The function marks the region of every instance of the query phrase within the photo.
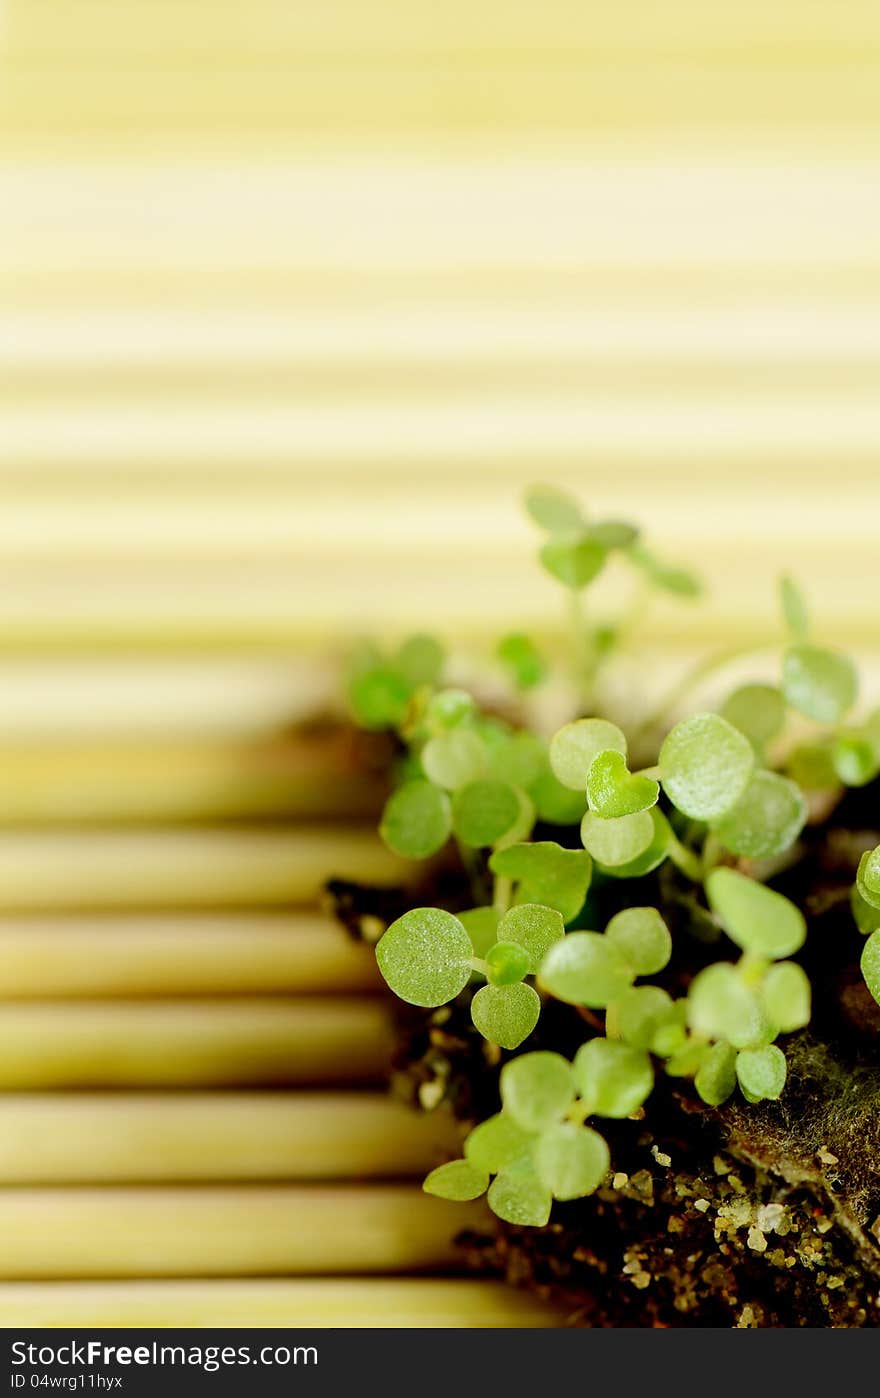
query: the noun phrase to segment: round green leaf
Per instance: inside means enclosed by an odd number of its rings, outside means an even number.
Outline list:
[[[801,948],[806,937],[806,922],[799,909],[779,893],[730,868],[717,868],[710,873],[705,884],[709,904],[730,938],[744,950],[772,960],[789,957]]]
[[[539,1019],[541,1005],[540,998],[531,986],[520,982],[502,985],[489,984],[483,987],[474,995],[471,1005],[471,1014],[474,1025],[486,1039],[504,1049],[515,1049],[532,1033]]]
[[[535,1165],[539,1178],[556,1199],[563,1201],[583,1197],[592,1193],[602,1184],[610,1169],[610,1153],[607,1143],[599,1133],[589,1127],[566,1123],[548,1129],[540,1136],[535,1149]]]
[[[863,977],[870,992],[877,1003],[880,1004],[880,930],[872,933],[868,938],[863,949],[860,964]]]
[[[513,984],[522,980],[530,972],[530,960],[525,950],[514,942],[506,941],[499,941],[488,950],[485,958],[488,970],[488,979],[492,985],[501,986]]]
[[[736,854],[752,858],[767,858],[782,853],[794,844],[804,827],[808,813],[806,802],[799,787],[792,781],[773,772],[761,769],[753,773],[740,800],[715,825],[715,831],[726,848]]]
[[[613,1013],[613,1021],[620,1038],[633,1047],[646,1050],[651,1049],[658,1029],[668,1021],[674,1003],[667,992],[656,986],[646,985],[628,989],[608,1011],[609,1028]]]
[[[855,703],[858,687],[856,671],[848,658],[836,652],[807,644],[802,644],[788,648],[783,659],[783,691],[789,704],[800,712],[820,723],[829,725],[839,723]]]
[[[535,523],[541,528],[551,534],[576,532],[582,529],[585,523],[584,516],[576,499],[567,492],[552,486],[537,485],[530,488],[526,493],[524,501],[526,511]]]
[[[542,986],[557,999],[593,1008],[603,1008],[619,998],[632,983],[635,973],[619,949],[599,933],[578,931],[570,933],[551,947],[542,964],[540,975]]]
[[[753,1101],[775,1100],[781,1095],[786,1081],[787,1067],[785,1055],[776,1045],[768,1045],[758,1048],[741,1050],[736,1057],[736,1074],[743,1092]]]
[[[592,875],[592,861],[585,851],[563,849],[557,842],[543,842],[516,844],[493,853],[489,861],[490,870],[497,875],[510,878],[517,882],[516,902],[540,904],[557,910],[567,924],[577,915],[583,906]]]
[[[659,784],[652,779],[639,774],[632,774],[628,771],[626,759],[619,751],[612,750],[598,754],[591,765],[587,781],[587,796],[591,810],[603,818],[608,819],[631,815],[648,809],[656,804],[659,794]]]
[[[457,837],[463,844],[476,848],[491,846],[512,827],[520,813],[520,803],[515,789],[504,782],[488,779],[478,779],[459,788],[454,795],[452,805],[452,826]]]
[[[515,1226],[524,1227],[542,1227],[548,1222],[552,1206],[552,1195],[541,1182],[530,1159],[524,1158],[500,1172],[492,1182],[487,1197],[489,1207],[501,1219]]]
[[[765,1036],[768,1027],[757,996],[743,981],[734,966],[728,963],[715,963],[699,973],[690,985],[687,1000],[687,1019],[692,1032],[707,1038],[725,1040],[738,1048],[758,1042]]]
[[[543,545],[539,554],[540,560],[547,572],[569,589],[577,591],[587,586],[601,571],[607,559],[607,550],[588,535],[572,536],[556,536]]]
[[[553,772],[564,786],[585,794],[587,780],[592,763],[599,754],[611,750],[615,750],[625,755],[627,750],[626,738],[619,728],[603,719],[580,719],[565,725],[551,739],[549,754]]]
[[[527,690],[534,688],[545,678],[546,668],[540,653],[530,638],[522,633],[510,633],[500,641],[497,650],[498,657],[508,668],[518,689]]]
[[[406,715],[411,689],[402,675],[393,667],[380,664],[358,671],[351,679],[349,685],[349,700],[355,719],[361,727],[372,730],[398,727]]]
[[[880,845],[871,851],[867,851],[862,855],[858,866],[856,883],[857,889],[863,900],[873,907],[880,909]]]
[[[441,848],[449,837],[452,824],[449,798],[444,791],[425,780],[407,781],[393,793],[386,803],[379,828],[382,839],[393,851],[407,858],[418,859],[426,858]]]
[[[649,907],[635,907],[625,909],[613,917],[606,928],[606,936],[620,951],[638,976],[654,975],[668,964],[672,951],[672,940],[664,920],[656,909]]]
[[[730,1044],[722,1041],[709,1048],[702,1058],[695,1077],[696,1090],[703,1101],[711,1106],[719,1106],[728,1099],[736,1086],[737,1076],[736,1070],[737,1052]]]
[[[595,1038],[580,1046],[572,1066],[578,1090],[591,1114],[612,1118],[622,1118],[630,1116],[639,1109],[650,1094],[654,1081],[653,1068],[648,1054],[627,1044],[603,1038]]]
[[[762,1007],[768,1021],[782,1033],[790,1033],[809,1024],[811,1012],[811,986],[809,978],[803,969],[795,963],[786,961],[772,966],[767,971],[760,986],[759,995]]]
[[[445,658],[444,647],[433,637],[426,634],[417,634],[406,639],[399,648],[396,659],[396,667],[411,688],[434,684],[442,670]]]
[[[548,766],[547,770],[529,785],[529,794],[534,802],[538,818],[543,822],[554,825],[567,826],[580,823],[585,807],[585,792],[575,791],[563,785]]]
[[[509,910],[500,921],[498,932],[499,940],[517,944],[525,952],[527,959],[527,973],[537,974],[549,948],[564,935],[564,921],[558,910],[538,904],[522,903]]]
[[[790,754],[787,763],[788,774],[804,791],[827,791],[837,789],[840,780],[834,766],[832,748],[823,743],[800,744]]]
[[[784,620],[789,630],[796,638],[803,639],[809,632],[809,612],[802,592],[796,581],[789,575],[782,575],[779,581],[780,599]]]
[[[489,1176],[487,1172],[478,1168],[469,1160],[460,1159],[448,1162],[431,1171],[422,1184],[424,1192],[447,1200],[460,1201],[474,1200],[486,1192],[489,1184]]]
[[[759,751],[782,730],[786,715],[786,705],[783,695],[777,687],[760,683],[748,683],[737,688],[727,699],[721,709],[722,716],[747,737]]]
[[[880,770],[880,741],[870,729],[864,729],[838,733],[832,742],[831,757],[835,772],[840,781],[850,787],[858,788],[874,780]]]
[[[459,913],[458,917],[468,934],[474,953],[479,957],[484,957],[488,951],[498,940],[497,932],[501,914],[494,906],[481,906]]]
[[[534,1137],[520,1128],[503,1111],[478,1124],[469,1134],[464,1143],[464,1155],[476,1169],[495,1174],[509,1166],[528,1154]]]
[[[450,790],[454,790],[478,779],[484,774],[487,763],[487,754],[483,742],[470,728],[457,726],[436,735],[427,742],[421,754],[422,766],[428,778],[437,785]]]
[[[406,1002],[424,1007],[436,1007],[455,998],[470,979],[473,952],[468,934],[459,919],[447,912],[436,908],[417,908],[408,912],[391,924],[376,946],[376,956],[380,971],[392,990]]]
[[[593,858],[603,865],[611,868],[632,863],[646,852],[654,840],[655,827],[649,810],[606,820],[589,810],[584,816],[581,823],[581,837],[585,848]]]
[[[472,696],[464,690],[455,688],[447,688],[432,695],[426,706],[425,717],[430,727],[443,730],[455,727],[473,714],[475,705]]]
[[[667,855],[674,836],[666,816],[655,806],[648,813],[652,822],[652,839],[647,848],[634,859],[618,866],[603,866],[603,872],[612,877],[619,879],[640,878],[651,872],[661,864]]]
[[[497,779],[530,792],[533,784],[549,771],[549,759],[546,744],[535,734],[526,730],[507,733],[490,754],[490,772]]]
[[[570,1063],[558,1053],[539,1051],[523,1055],[505,1064],[500,1075],[500,1092],[505,1113],[522,1131],[529,1133],[541,1131],[563,1118],[575,1097],[575,1086]]]
[[[685,815],[696,820],[716,820],[736,804],[746,788],[754,763],[754,752],[749,740],[725,719],[716,714],[702,713],[682,721],[673,728],[662,745],[659,762],[662,785],[671,801]]]
[[[676,596],[693,599],[700,596],[703,590],[702,585],[698,577],[691,571],[662,561],[640,544],[637,544],[628,551],[631,561],[642,570],[655,586]]]
[[[880,927],[880,909],[869,904],[862,896],[856,884],[850,889],[850,902],[853,915],[859,931],[865,936],[869,935]]]

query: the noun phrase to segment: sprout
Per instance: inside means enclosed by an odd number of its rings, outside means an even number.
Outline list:
[[[809,614],[802,591],[794,579],[788,575],[782,575],[779,581],[780,602],[785,623],[792,635],[799,640],[803,640],[809,633]]]
[[[567,1112],[575,1098],[575,1083],[571,1064],[558,1053],[539,1051],[524,1055],[507,1063],[501,1071],[500,1080],[501,1098],[505,1114],[525,1133],[535,1133],[557,1123]]]
[[[794,844],[804,827],[808,813],[806,802],[799,787],[792,781],[773,772],[761,769],[753,773],[743,794],[735,806],[719,819],[713,828],[726,848],[733,853],[752,858],[767,858],[782,853]]]
[[[524,498],[525,509],[535,523],[546,532],[552,534],[562,533],[566,534],[581,531],[585,526],[585,520],[579,504],[573,496],[555,487],[543,485],[535,485],[528,490]]]
[[[737,1051],[728,1043],[720,1041],[708,1049],[703,1056],[695,1076],[695,1087],[702,1100],[710,1106],[719,1106],[726,1101],[734,1090],[737,1080]]]
[[[498,875],[518,882],[516,903],[537,903],[556,909],[567,923],[577,916],[584,904],[592,873],[592,861],[584,851],[567,850],[552,842],[539,842],[532,844],[517,844],[494,853],[489,860],[490,871]]]
[[[610,819],[604,819],[589,810],[583,817],[581,825],[581,836],[585,849],[601,864],[610,868],[629,864],[644,854],[652,845],[655,835],[655,826],[649,811],[643,811]]]
[[[489,1188],[488,1202],[495,1215],[516,1226],[544,1226],[548,1221],[552,1205],[552,1193],[539,1179],[535,1166],[530,1157],[524,1157],[498,1174]]]
[[[649,907],[633,907],[624,910],[614,916],[607,926],[605,935],[621,952],[633,969],[636,975],[651,975],[660,971],[668,964],[672,950],[672,941],[668,928],[657,910]]]
[[[619,751],[613,749],[596,755],[590,767],[587,780],[587,797],[591,810],[603,818],[625,817],[648,809],[656,804],[659,794],[659,784],[648,776],[629,773],[625,756]]]
[[[809,1024],[811,1012],[811,986],[806,972],[794,962],[783,962],[772,966],[765,973],[759,989],[759,996],[765,1016],[780,1032],[790,1033]]]
[[[726,1040],[736,1047],[745,1047],[760,1041],[766,1034],[768,1027],[756,992],[746,985],[735,967],[728,963],[714,963],[699,973],[692,982],[687,996],[687,1017],[689,1026],[693,1032],[706,1038]]]
[[[532,987],[520,982],[512,984],[488,984],[477,991],[471,1003],[471,1015],[473,1023],[483,1037],[502,1048],[511,1050],[517,1048],[533,1031],[539,1019],[541,1005],[540,998]]]
[[[497,649],[498,657],[508,669],[517,688],[524,691],[534,688],[542,682],[546,675],[546,667],[538,649],[530,638],[521,632],[507,634],[499,643]]]
[[[832,725],[840,722],[855,703],[858,685],[856,672],[848,658],[833,651],[806,644],[801,644],[788,648],[783,659],[783,691],[789,704],[806,716],[820,723]]]
[[[521,813],[520,800],[516,790],[505,782],[484,777],[470,782],[456,790],[452,804],[452,827],[457,838],[465,845],[477,848],[491,846],[499,840],[517,823]]]
[[[465,1157],[478,1169],[495,1174],[528,1154],[533,1138],[532,1134],[516,1124],[508,1113],[500,1112],[477,1125],[469,1134],[464,1145]]]
[[[880,1005],[880,931],[874,931],[869,937],[864,947],[860,961],[861,971],[867,986],[876,1002]]]
[[[596,1009],[604,1008],[619,998],[635,978],[634,970],[619,948],[605,937],[596,932],[571,932],[551,947],[541,967],[540,980],[544,988],[557,999]]]
[[[539,555],[542,564],[548,573],[572,591],[580,591],[596,578],[607,562],[608,550],[587,534],[569,536],[559,536],[552,538],[541,547]]]
[[[747,738],[725,719],[716,714],[702,713],[682,721],[673,728],[662,745],[659,762],[662,785],[673,803],[684,815],[697,820],[716,820],[736,805],[746,788],[754,763],[754,752]]]
[[[523,980],[530,970],[529,956],[522,947],[511,941],[498,941],[487,950],[485,958],[489,983],[494,986],[506,986]]]
[[[423,1183],[423,1190],[427,1193],[451,1201],[466,1201],[475,1199],[485,1193],[489,1183],[489,1174],[465,1159],[457,1159],[442,1165],[430,1172]]]
[[[769,959],[777,960],[791,955],[803,945],[806,935],[806,923],[800,910],[782,895],[731,869],[719,868],[711,872],[706,881],[706,890],[710,905],[731,939],[744,950]]]
[[[446,843],[452,829],[452,819],[449,799],[445,792],[427,780],[418,779],[406,782],[393,793],[386,803],[379,828],[381,837],[391,850],[407,858],[423,859],[433,854]]]
[[[522,903],[509,910],[500,921],[498,928],[498,940],[518,946],[526,957],[526,974],[537,974],[550,947],[564,936],[564,922],[561,913],[556,909],[533,903]]]
[[[779,1099],[786,1081],[787,1067],[784,1053],[776,1045],[767,1045],[756,1048],[740,1050],[736,1058],[736,1075],[744,1094],[751,1101],[772,1100]]]
[[[478,779],[485,774],[488,759],[485,747],[478,735],[468,727],[456,726],[431,738],[426,744],[421,755],[422,765],[428,778],[437,785],[451,791]]]
[[[603,1038],[594,1038],[580,1047],[573,1062],[573,1072],[578,1089],[590,1112],[610,1118],[622,1118],[630,1116],[639,1109],[650,1094],[655,1078],[648,1053],[627,1044]]]
[[[429,1008],[437,1007],[455,998],[470,979],[473,949],[465,927],[456,916],[436,908],[417,908],[406,913],[390,925],[377,944],[376,955],[380,971],[393,992],[408,1003]]]
[[[737,688],[727,699],[721,709],[721,715],[748,738],[760,754],[767,744],[780,733],[785,722],[786,706],[784,697],[778,687],[757,683],[750,683]]]
[[[563,785],[581,793],[585,791],[591,766],[597,755],[614,749],[624,755],[627,751],[626,737],[617,726],[600,718],[580,719],[566,725],[555,734],[550,743],[550,761],[554,774]]]
[[[880,844],[871,851],[866,851],[861,857],[857,871],[856,884],[857,891],[865,903],[876,909],[880,909]]]
[[[621,1039],[633,1047],[646,1050],[652,1049],[658,1030],[668,1022],[674,1003],[667,992],[656,986],[647,985],[629,988],[609,1009],[606,1018],[607,1032],[613,1026]]]
[[[544,1132],[537,1143],[535,1151],[535,1166],[541,1182],[557,1200],[569,1200],[589,1195],[597,1189],[608,1173],[610,1166],[610,1153],[607,1143],[599,1133],[589,1127],[572,1123],[562,1123]]]

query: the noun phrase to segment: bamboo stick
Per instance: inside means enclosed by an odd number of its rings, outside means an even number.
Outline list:
[[[261,906],[314,903],[328,879],[340,877],[380,884],[411,880],[419,867],[392,856],[372,830],[362,827],[308,825],[266,829],[212,829],[165,828],[134,831],[102,828],[98,831],[3,832],[0,836],[0,910],[118,908],[221,907]]]
[[[367,1187],[345,1186],[262,1185],[178,1187],[26,1188],[0,1189],[0,1276],[7,1279],[346,1274],[351,1275],[451,1267],[457,1259],[453,1239],[462,1228],[479,1224],[485,1216],[480,1205],[457,1205],[425,1195],[416,1185],[371,1185]]]
[[[277,998],[243,998],[170,1001],[0,1003],[0,1089],[130,1086],[232,1086],[376,1082],[387,1071],[392,1035],[386,1011],[381,1001]]]
[[[59,743],[0,745],[0,823],[76,822],[80,823],[221,821],[230,819],[339,816],[350,819],[379,812],[385,788],[377,773],[367,771],[365,744],[341,728],[323,733],[270,736],[250,741],[183,741]]]
[[[371,948],[357,945],[333,918],[320,912],[264,910],[252,913],[198,913],[39,915],[0,918],[0,985],[4,999],[47,999],[55,997],[213,995],[239,993],[343,994],[377,989],[382,985]]]
[[[421,1328],[535,1328],[562,1325],[563,1315],[544,1303],[503,1283],[468,1279],[400,1278],[311,1278],[306,1279],[248,1280],[0,1283],[0,1312],[7,1327],[27,1328],[104,1326],[158,1328],[236,1327]]]
[[[0,1184],[127,1183],[267,1179],[271,1180],[398,1178],[424,1174],[446,1156],[458,1155],[459,1134],[447,1113],[421,1114],[386,1096],[361,1092],[279,1093],[181,1092],[177,1093],[25,1094],[0,1095]]]

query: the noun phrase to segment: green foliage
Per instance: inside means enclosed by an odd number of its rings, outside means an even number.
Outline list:
[[[517,1048],[533,1031],[539,1019],[541,1005],[539,996],[531,986],[519,982],[511,984],[488,984],[477,991],[471,1003],[471,1014],[473,1023],[483,1037],[502,1048],[510,1050]]]
[[[440,909],[426,907],[411,910],[391,924],[377,944],[376,955],[380,971],[394,993],[406,1002],[423,1007],[437,1007],[455,998],[470,979],[473,948],[464,926],[458,918]]]
[[[710,1106],[718,1106],[724,1103],[734,1091],[737,1080],[737,1052],[730,1044],[722,1040],[711,1047],[703,1054],[695,1075],[695,1087],[702,1100]]]
[[[880,1005],[880,930],[876,930],[867,938],[860,960],[860,966],[865,982],[875,1001]]]
[[[523,1227],[527,1226],[542,1227],[548,1222],[553,1202],[552,1192],[541,1182],[532,1158],[528,1155],[500,1172],[492,1182],[487,1196],[490,1207],[497,1216],[513,1225]]]
[[[703,590],[702,584],[696,574],[690,570],[680,566],[667,564],[640,544],[630,549],[629,554],[630,559],[646,576],[660,590],[681,598],[694,599],[699,597]]]
[[[473,950],[477,957],[484,957],[489,950],[498,940],[498,930],[501,914],[500,910],[493,906],[480,906],[457,914],[459,919],[467,931]]]
[[[880,927],[880,909],[873,906],[865,900],[859,890],[858,885],[854,884],[850,892],[850,901],[854,919],[859,931],[865,936],[869,935]]]
[[[606,929],[605,936],[623,955],[638,976],[657,974],[668,964],[672,951],[672,941],[668,928],[657,910],[650,907],[632,907],[623,910],[612,918]]]
[[[802,592],[795,580],[788,575],[783,575],[779,581],[780,602],[784,620],[788,629],[797,640],[805,639],[810,630],[808,609]]]
[[[670,1022],[670,1015],[674,1002],[666,991],[655,985],[632,986],[609,1008],[606,1023],[609,1034],[612,1028],[624,1042],[636,1048],[647,1050],[654,1048],[658,1030]]]
[[[880,771],[880,738],[868,727],[838,732],[833,739],[831,750],[831,761],[836,775],[843,784],[850,787],[862,787],[875,779]]]
[[[469,1133],[464,1146],[465,1157],[478,1169],[494,1174],[515,1163],[529,1152],[532,1139],[532,1133],[518,1125],[509,1113],[499,1112],[478,1125]]]
[[[354,718],[364,728],[375,730],[400,727],[406,716],[411,700],[421,686],[435,684],[445,663],[445,652],[437,640],[427,635],[416,635],[405,640],[394,655],[385,657],[373,647],[364,647],[354,658],[348,682],[348,699]]]
[[[536,1144],[535,1153],[536,1172],[543,1185],[558,1201],[570,1200],[591,1194],[598,1188],[608,1173],[610,1166],[610,1152],[605,1139],[596,1131],[586,1126],[565,1122],[550,1128],[543,1133]]]
[[[579,792],[585,792],[592,763],[601,754],[613,750],[626,756],[627,744],[625,736],[617,726],[603,719],[592,718],[577,720],[565,725],[554,735],[550,745],[550,761],[554,774],[563,785]]]
[[[786,716],[786,705],[784,697],[778,688],[767,684],[749,683],[734,690],[722,706],[721,715],[750,740],[758,753],[763,753],[765,746],[782,732]]]
[[[453,791],[479,779],[485,774],[488,762],[488,755],[484,744],[476,733],[469,727],[458,725],[429,739],[421,753],[421,762],[426,775],[433,783],[448,790]]]
[[[647,852],[654,840],[656,829],[649,810],[606,820],[589,810],[584,816],[581,823],[581,838],[585,848],[597,862],[610,868],[631,864]]]
[[[526,959],[526,974],[537,974],[550,947],[564,936],[564,921],[561,913],[556,909],[533,903],[522,903],[508,910],[498,925],[498,939],[521,949]]]
[[[749,1101],[775,1100],[779,1098],[785,1085],[787,1067],[784,1053],[776,1045],[767,1045],[756,1048],[740,1050],[736,1058],[736,1075],[743,1091]]]
[[[822,724],[835,724],[840,722],[856,702],[858,683],[855,669],[848,658],[836,652],[809,644],[800,644],[788,648],[783,659],[783,692],[788,703],[802,714]]]
[[[526,512],[539,527],[549,534],[565,534],[576,533],[586,527],[586,522],[579,505],[575,498],[566,492],[551,486],[537,485],[530,488],[525,495],[524,502]]]
[[[506,986],[523,980],[530,970],[529,956],[522,947],[511,941],[498,941],[487,950],[485,957],[489,983],[494,986]]]
[[[874,908],[880,909],[880,846],[876,846],[873,850],[865,852],[861,857],[857,871],[856,884],[857,890],[863,901]]]
[[[751,858],[767,858],[784,852],[794,844],[804,827],[808,813],[807,805],[800,788],[791,780],[764,768],[753,772],[739,801],[715,823],[714,829],[725,847],[733,853]]]
[[[583,906],[592,875],[592,862],[586,852],[565,849],[553,842],[537,842],[532,844],[517,844],[494,853],[489,860],[489,868],[495,874],[515,881],[517,887],[515,903],[537,903],[556,909],[566,924],[575,918]]]
[[[619,998],[635,979],[635,972],[621,950],[604,936],[594,932],[576,931],[569,934],[550,948],[541,968],[540,982],[548,992],[560,1000],[596,1009],[604,1008]]]
[[[477,848],[492,846],[511,830],[520,817],[520,801],[516,790],[508,783],[488,778],[480,778],[456,789],[452,803],[452,827],[457,838],[465,845]]]
[[[587,535],[576,535],[571,537],[553,537],[541,547],[539,557],[546,571],[564,586],[573,591],[580,591],[595,579],[604,568],[609,552],[603,545]]]
[[[476,1199],[486,1191],[489,1183],[489,1173],[480,1169],[465,1158],[448,1162],[431,1171],[422,1184],[425,1192],[451,1201],[466,1201]]]
[[[649,777],[629,772],[625,755],[613,749],[597,755],[591,764],[587,779],[587,796],[590,809],[604,819],[628,816],[648,809],[656,804],[659,794],[658,782]]]
[[[505,1115],[522,1131],[533,1134],[555,1124],[566,1115],[575,1098],[575,1083],[571,1065],[561,1054],[545,1051],[539,1051],[524,1055],[507,1063],[501,1071],[500,1080],[501,1098]]]
[[[594,1038],[583,1044],[576,1054],[573,1064],[573,1072],[579,1092],[590,1113],[612,1118],[622,1118],[630,1116],[639,1109],[650,1094],[654,1081],[654,1074],[649,1054],[628,1044],[603,1038]]]
[[[806,925],[803,915],[796,906],[780,894],[732,869],[718,867],[706,879],[706,890],[710,905],[730,938],[744,950],[769,959],[780,959],[791,955],[801,948],[806,937]]]
[[[747,738],[722,717],[711,713],[701,713],[677,723],[661,746],[659,765],[662,784],[669,798],[682,814],[696,820],[715,821],[734,807],[745,792],[754,764],[754,752]]]
[[[803,968],[793,962],[780,962],[769,967],[764,975],[759,991],[761,1005],[766,1019],[782,1033],[789,1033],[808,1025],[811,1013],[811,987],[809,978]]]
[[[687,998],[688,1023],[692,1031],[708,1040],[724,1040],[738,1048],[760,1042],[767,1032],[768,1026],[756,991],[749,986],[733,964],[717,962],[702,970],[692,981]]]
[[[406,782],[392,793],[385,806],[380,826],[380,835],[390,849],[407,858],[424,859],[437,851],[446,843],[452,828],[452,817],[449,798],[446,793],[427,780],[418,779]]]
[[[498,657],[508,669],[517,688],[526,691],[534,688],[542,682],[547,672],[545,664],[538,649],[530,638],[523,633],[513,632],[502,638],[497,647]]]

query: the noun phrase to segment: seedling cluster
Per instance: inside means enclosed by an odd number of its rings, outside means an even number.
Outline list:
[[[443,684],[444,649],[430,637],[412,637],[390,657],[370,648],[356,659],[349,693],[356,718],[367,728],[394,730],[403,745],[397,785],[384,810],[379,830],[391,850],[416,861],[433,857],[453,839],[475,895],[474,906],[456,914],[439,907],[413,908],[388,927],[377,946],[378,967],[394,993],[413,1005],[434,1008],[467,994],[475,1029],[503,1051],[519,1050],[533,1033],[548,996],[604,1018],[604,1033],[588,1037],[571,1062],[554,1052],[524,1052],[506,1061],[500,1073],[501,1113],[474,1127],[462,1156],[430,1173],[425,1190],[455,1200],[484,1194],[495,1214],[515,1224],[543,1225],[554,1201],[589,1195],[606,1179],[611,1160],[606,1140],[588,1119],[631,1117],[649,1098],[657,1072],[692,1081],[697,1096],[715,1108],[737,1090],[751,1103],[780,1098],[786,1081],[786,1054],[777,1040],[810,1022],[811,985],[796,957],[808,933],[802,910],[767,884],[798,844],[813,800],[873,781],[880,772],[880,711],[854,722],[858,677],[848,658],[813,641],[807,609],[798,587],[787,577],[780,586],[785,630],[778,684],[746,683],[728,695],[717,712],[695,712],[671,726],[649,768],[632,763],[628,735],[606,717],[578,717],[547,738],[480,709],[469,692]],[[687,570],[663,563],[644,546],[636,527],[617,521],[588,522],[575,499],[540,487],[528,494],[527,509],[544,534],[540,562],[571,596],[576,679],[588,688],[625,627],[587,624],[583,596],[615,555],[648,585],[686,598],[698,595],[699,583]],[[682,995],[652,982],[668,968],[674,943],[659,909],[641,904],[639,881],[670,861],[705,920],[724,935],[728,952],[693,976]],[[855,925],[867,939],[861,961],[865,982],[880,1003],[880,847],[864,852],[851,896]],[[498,659],[521,691],[543,682],[547,664],[530,637],[512,632],[498,646]],[[590,885],[609,880],[633,883],[633,899],[600,930],[591,926]]]

